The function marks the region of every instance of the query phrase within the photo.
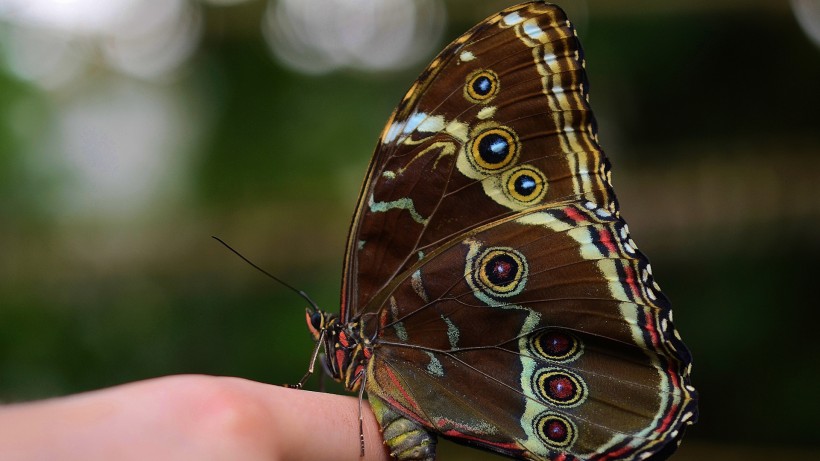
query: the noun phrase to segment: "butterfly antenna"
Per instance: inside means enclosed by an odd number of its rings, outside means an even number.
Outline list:
[[[312,307],[314,312],[319,310],[318,305],[303,291],[296,288],[265,270],[260,267],[251,261],[218,237],[212,235],[212,238],[219,242],[225,247],[251,266],[275,281],[279,283],[297,294],[308,302]]]

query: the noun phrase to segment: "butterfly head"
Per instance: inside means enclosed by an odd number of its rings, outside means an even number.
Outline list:
[[[308,328],[316,341],[323,341],[325,368],[326,372],[335,380],[344,384],[347,389],[357,391],[361,383],[361,378],[372,352],[372,345],[370,339],[362,335],[360,322],[340,323],[335,314],[317,310],[313,311],[309,309],[305,312]]]
[[[306,320],[308,328],[315,341],[319,341],[323,331],[329,331],[331,326],[337,324],[337,318],[335,314],[322,311],[317,309],[313,310],[310,308],[306,308]]]

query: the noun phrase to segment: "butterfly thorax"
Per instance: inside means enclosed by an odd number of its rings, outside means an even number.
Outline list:
[[[373,345],[370,338],[364,335],[360,321],[353,321],[344,323],[339,321],[335,314],[318,310],[314,312],[308,311],[307,316],[308,327],[316,341],[323,341],[323,347],[325,351],[325,368],[333,379],[343,384],[347,390],[357,391],[362,383],[362,377],[366,370],[368,361],[372,354]]]

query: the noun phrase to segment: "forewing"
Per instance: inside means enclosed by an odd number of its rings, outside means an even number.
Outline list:
[[[362,312],[377,309],[385,300],[375,298],[391,279],[442,242],[475,227],[543,203],[586,198],[617,214],[617,206],[608,179],[608,162],[597,144],[594,118],[588,104],[583,55],[572,26],[559,8],[538,1],[513,7],[487,19],[449,45],[418,78],[392,116],[380,138],[362,190],[350,232],[345,262],[341,316],[345,321]]]

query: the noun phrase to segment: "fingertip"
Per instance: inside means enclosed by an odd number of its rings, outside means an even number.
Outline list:
[[[276,432],[277,450],[284,460],[314,460],[319,459],[345,461],[349,460],[386,461],[390,459],[387,449],[383,443],[381,431],[368,402],[364,401],[361,406],[362,424],[365,447],[364,457],[360,457],[361,453],[359,426],[359,405],[358,398],[351,396],[345,396],[270,386],[266,400],[273,418]]]

